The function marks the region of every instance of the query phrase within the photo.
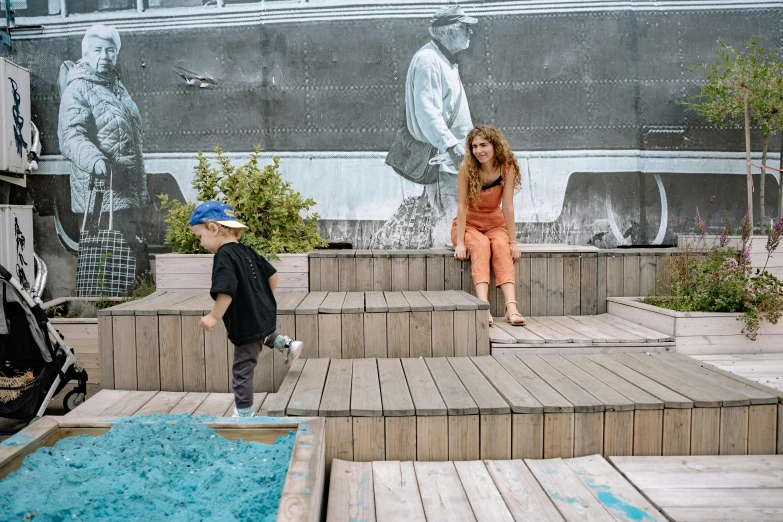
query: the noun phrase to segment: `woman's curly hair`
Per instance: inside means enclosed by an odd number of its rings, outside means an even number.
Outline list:
[[[481,184],[479,174],[480,164],[472,152],[472,143],[477,136],[481,136],[493,145],[496,164],[502,167],[507,163],[511,165],[511,172],[515,172],[514,190],[518,191],[521,187],[521,171],[512,151],[506,139],[498,129],[489,125],[477,125],[468,134],[465,147],[466,153],[465,162],[468,174],[468,205],[476,208],[481,198]],[[511,173],[507,172],[507,176]]]

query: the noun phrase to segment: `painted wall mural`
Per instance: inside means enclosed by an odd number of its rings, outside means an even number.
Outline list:
[[[500,128],[509,140],[523,169],[523,188],[515,198],[519,242],[565,242],[600,246],[673,244],[697,208],[713,228],[728,218],[739,222],[744,195],[744,143],[741,129],[716,129],[677,103],[698,92],[700,79],[686,67],[712,59],[719,40],[741,46],[754,34],[764,46],[779,46],[783,10],[773,1],[713,3],[705,0],[640,2],[596,1],[589,5],[479,0],[461,3],[462,12],[433,17],[446,3],[308,1],[220,2],[149,0],[136,12],[136,2],[97,0],[88,6],[66,1],[67,18],[58,2],[26,1],[26,8],[17,7],[18,23],[43,25],[43,30],[15,33],[14,61],[32,70],[33,116],[43,147],[38,169],[29,182],[38,212],[36,235],[42,246],[44,261],[59,263],[73,290],[78,244],[85,231],[85,210],[101,196],[95,230],[105,229],[111,205],[114,229],[126,244],[139,272],[149,266],[149,255],[163,251],[164,222],[155,195],[164,193],[181,200],[193,200],[192,177],[195,153],[220,145],[240,162],[259,143],[267,156],[280,155],[282,172],[299,192],[318,201],[319,231],[330,241],[360,248],[420,248],[445,244],[456,203],[455,165],[463,151],[456,147],[473,124],[490,123]],[[411,181],[386,164],[386,156],[402,129],[434,148],[435,179]],[[767,174],[767,215],[777,215],[779,176]],[[115,50],[93,47],[89,41],[114,43]]]

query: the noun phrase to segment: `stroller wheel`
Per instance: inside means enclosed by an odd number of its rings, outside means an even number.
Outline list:
[[[85,401],[85,393],[74,390],[65,395],[63,402],[64,408],[66,412],[70,412]]]

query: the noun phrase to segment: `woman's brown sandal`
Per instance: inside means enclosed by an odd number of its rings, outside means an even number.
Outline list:
[[[506,322],[514,326],[524,326],[526,323],[526,321],[522,315],[518,312],[514,312],[509,315],[507,306],[512,303],[517,304],[517,301],[508,301],[505,305],[506,310],[505,313],[505,318]]]

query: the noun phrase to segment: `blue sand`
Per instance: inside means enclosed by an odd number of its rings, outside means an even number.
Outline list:
[[[183,414],[140,416],[121,421],[99,438],[85,435],[64,438],[51,447],[44,447],[25,458],[20,468],[0,482],[0,520],[22,520],[26,515],[33,520],[100,520],[111,521],[144,520],[196,521],[275,520],[292,451],[295,432],[279,437],[274,444],[227,440],[208,427]]]
[[[4,441],[0,442],[0,446],[9,446],[14,447],[19,446],[23,446],[30,442],[34,440],[35,437],[24,433],[18,433],[13,435]]]

